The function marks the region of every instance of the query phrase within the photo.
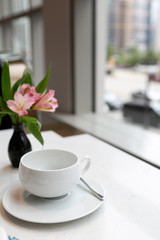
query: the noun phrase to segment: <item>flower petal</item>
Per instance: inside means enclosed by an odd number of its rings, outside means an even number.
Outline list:
[[[8,107],[13,111],[17,113],[18,113],[19,116],[22,116],[28,114],[27,109],[30,109],[31,107],[35,102],[35,97],[30,97],[30,95],[28,94],[23,95],[19,92],[16,92],[14,95],[14,100],[8,100],[7,103]]]
[[[19,92],[23,95],[30,89],[31,85],[29,84],[23,84],[18,88],[18,92]]]
[[[58,99],[54,98],[55,91],[54,90],[50,90],[46,92],[40,99],[37,103],[33,105],[32,109],[37,110],[47,111],[54,112],[55,110],[58,106],[57,100]]]

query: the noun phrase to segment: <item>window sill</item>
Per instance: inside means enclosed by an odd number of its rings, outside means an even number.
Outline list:
[[[114,119],[107,118],[107,115],[102,115],[91,113],[75,115],[69,114],[65,114],[57,113],[53,116],[56,118],[92,135],[130,154],[156,167],[160,168],[160,146],[159,148],[160,140],[160,136],[156,133],[146,130],[136,126],[118,121]]]

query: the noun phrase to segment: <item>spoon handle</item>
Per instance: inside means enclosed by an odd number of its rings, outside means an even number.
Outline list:
[[[102,201],[106,198],[105,197],[93,189],[81,176],[80,180],[87,186],[94,196],[98,198],[98,199]]]

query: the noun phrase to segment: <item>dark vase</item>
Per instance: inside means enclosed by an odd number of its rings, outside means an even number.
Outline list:
[[[8,147],[8,154],[13,167],[18,168],[19,166],[20,160],[23,155],[28,152],[32,150],[31,144],[24,131],[24,123],[20,123],[22,124],[17,124],[12,126],[13,128],[13,134],[10,140]]]

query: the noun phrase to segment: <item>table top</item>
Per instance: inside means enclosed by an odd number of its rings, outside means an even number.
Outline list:
[[[106,194],[106,198],[101,207],[91,214],[87,216],[77,220],[69,222],[56,224],[42,224],[26,222],[16,218],[6,213],[1,202],[0,225],[4,227],[8,235],[14,236],[20,240],[42,240],[46,239],[67,240],[67,239],[74,240],[95,240],[99,239],[104,240],[115,240],[119,239],[126,240],[144,239],[142,240],[160,239],[159,217],[160,215],[160,190],[159,186],[160,180],[160,173],[158,169],[134,157],[87,134],[83,134],[64,138],[51,131],[42,132],[45,143],[44,148],[60,148],[73,151],[78,154],[80,158],[87,155],[91,156],[91,168],[85,175],[85,180],[94,179],[104,187]],[[8,186],[18,180],[18,170],[12,168],[8,158],[7,149],[9,140],[12,134],[12,130],[2,130],[0,133],[0,195],[1,200]],[[43,148],[38,142],[30,133],[28,136],[34,150]]]

